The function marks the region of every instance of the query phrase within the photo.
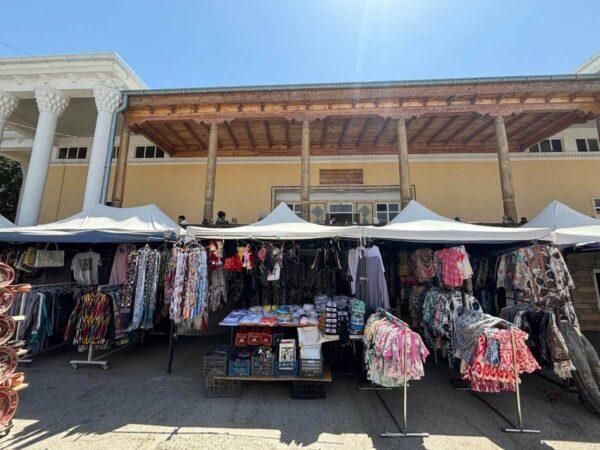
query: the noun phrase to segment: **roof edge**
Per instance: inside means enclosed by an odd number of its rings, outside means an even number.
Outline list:
[[[210,87],[196,88],[155,89],[137,90],[125,90],[124,93],[131,96],[136,96],[170,94],[191,94],[221,92],[241,92],[322,89],[351,89],[397,87],[438,86],[503,83],[526,82],[524,83],[546,81],[555,82],[589,80],[600,80],[600,74],[564,74],[562,75],[544,75],[522,76],[488,77],[440,79],[381,81],[330,83],[288,84],[262,85]]]

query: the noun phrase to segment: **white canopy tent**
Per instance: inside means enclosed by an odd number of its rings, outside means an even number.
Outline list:
[[[528,229],[495,227],[465,223],[452,220],[437,214],[415,201],[411,201],[389,224],[381,227],[368,226],[362,227],[353,227],[351,234],[360,233],[362,237],[417,242],[442,243],[504,243],[535,240],[549,240],[550,230],[546,228],[532,228]]]
[[[0,229],[3,228],[10,228],[15,227],[15,224],[8,220],[7,218],[0,214]]]
[[[187,227],[186,235],[203,238],[226,239],[252,239],[275,240],[281,239],[292,240],[300,240],[339,237],[346,231],[346,227],[327,226],[312,223],[304,220],[296,215],[283,201],[265,218],[257,222],[244,226],[228,228]]]
[[[534,218],[520,228],[525,229],[540,227],[550,228],[553,242],[557,245],[571,245],[595,243],[600,241],[600,220],[588,216],[577,211],[558,201],[552,201]]]
[[[27,227],[0,228],[0,241],[17,242],[46,242],[69,243],[106,243],[141,242],[160,239],[173,239],[184,233],[183,229],[154,204],[128,208],[117,208],[98,204],[89,209],[67,218],[53,223]]]

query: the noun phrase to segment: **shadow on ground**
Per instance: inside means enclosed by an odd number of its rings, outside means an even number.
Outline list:
[[[0,442],[2,448],[42,447],[47,448],[87,447],[100,448],[142,447],[271,448],[286,445],[344,448],[492,448],[496,446],[506,448],[579,446],[600,442],[600,419],[585,410],[576,395],[565,393],[552,405],[544,391],[560,391],[555,386],[535,376],[525,377],[522,392],[523,409],[526,427],[541,429],[541,435],[519,435],[502,433],[501,428],[507,425],[499,416],[468,392],[456,391],[449,382],[448,366],[435,367],[430,360],[424,380],[411,383],[409,391],[409,425],[412,431],[425,431],[432,435],[427,438],[383,439],[378,435],[384,431],[397,431],[374,392],[357,391],[356,379],[338,378],[328,389],[328,398],[321,400],[291,400],[289,383],[269,384],[247,383],[238,398],[206,398],[203,393],[202,357],[218,338],[183,338],[178,344],[172,374],[166,375],[167,342],[158,338],[142,347],[133,346],[111,356],[112,369],[107,372],[91,366],[74,371],[67,362],[76,354],[70,349],[40,356],[25,371],[29,388],[21,392],[21,402],[12,432]],[[484,397],[510,418],[515,418],[515,397],[510,394],[495,394]],[[383,392],[382,396],[398,418],[402,418],[402,391]]]

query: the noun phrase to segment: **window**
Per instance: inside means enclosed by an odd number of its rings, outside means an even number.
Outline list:
[[[383,225],[388,223],[396,217],[399,212],[399,203],[377,203],[376,206],[376,218],[378,219],[378,223]]]
[[[600,217],[600,197],[595,197],[593,200],[596,217]]]
[[[347,225],[353,223],[353,204],[329,204],[328,209],[328,218],[335,218],[336,224],[341,225]]]
[[[576,139],[576,143],[577,151],[581,152],[594,151],[600,151],[599,143],[598,139]]]
[[[135,158],[138,159],[147,158],[145,159],[160,158],[164,158],[164,151],[156,146],[137,146],[135,152]]]
[[[68,147],[70,148],[62,147],[64,148],[59,148],[58,152],[57,159],[62,160],[85,160],[87,156],[87,147]]]
[[[302,215],[301,214],[301,204],[299,203],[288,203],[287,206],[298,216]]]
[[[117,159],[118,157],[119,147],[117,146],[113,146],[112,157],[112,159]]]
[[[562,139],[548,139],[540,142],[529,148],[529,152],[562,152],[563,150]]]

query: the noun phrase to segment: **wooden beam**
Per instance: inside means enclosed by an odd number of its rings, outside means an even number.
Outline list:
[[[448,145],[448,143],[461,134],[467,129],[478,119],[479,115],[476,113],[472,113],[471,115],[463,125],[459,127],[452,133],[446,139],[443,143],[443,145]]]
[[[287,148],[291,148],[290,132],[289,127],[289,123],[286,119],[284,122],[285,139],[286,141],[286,146]]]
[[[503,222],[508,221],[514,223],[518,220],[515,197],[515,190],[510,161],[509,146],[505,128],[505,124],[503,116],[497,116],[493,118],[494,122],[498,157],[499,170],[501,185],[501,190],[503,202],[503,211],[504,213]]]
[[[516,115],[512,117],[508,120],[505,123],[505,130],[508,132],[509,129],[525,116],[524,114],[516,114]],[[484,142],[490,139],[495,136],[495,130],[485,135],[481,140],[481,142]]]
[[[544,113],[536,117],[531,121],[529,121],[523,125],[518,128],[517,130],[512,133],[511,134],[511,139],[516,139],[517,136],[531,127],[535,125],[546,118],[546,114]]]
[[[452,125],[460,116],[458,115],[454,115],[449,118],[432,136],[427,142],[427,145],[429,145],[438,137]]]
[[[374,140],[372,145],[375,146],[378,144],[381,137],[385,131],[391,119],[389,117],[384,120],[384,121],[381,128],[377,134]]]
[[[409,125],[415,120],[415,117],[411,117],[410,119],[406,120],[405,124],[405,128],[408,130]],[[397,143],[398,135],[397,133],[394,133],[394,135],[390,144],[390,145],[394,146]]]
[[[174,152],[174,147],[171,143],[167,141],[160,135],[156,133],[156,131],[147,123],[145,122],[141,124],[140,123],[139,128],[140,132],[155,144],[161,148],[168,153],[171,154]]]
[[[326,117],[323,121],[322,131],[321,134],[320,147],[324,147],[327,138],[327,134],[329,123]]]
[[[340,137],[338,141],[338,148],[341,147],[342,144],[348,128],[350,120],[349,118],[346,118],[343,125],[342,130]]]
[[[464,139],[462,140],[463,144],[469,143],[490,126],[494,124],[494,118],[492,117],[488,117],[484,116],[485,122],[484,124],[480,126],[473,132]]]
[[[206,149],[206,146],[204,142],[188,122],[183,122],[183,124],[186,129],[195,140],[199,143],[201,148],[204,150]]]
[[[256,146],[255,141],[250,128],[249,121],[244,121],[245,129],[251,144],[252,149],[256,148]]]
[[[546,139],[563,130],[576,122],[584,114],[580,111],[576,111],[571,113],[562,115],[552,121],[548,124],[544,126],[533,135],[527,137],[527,139],[519,143],[522,151],[523,150],[540,141]]]
[[[426,121],[421,127],[421,128],[417,130],[409,140],[408,144],[410,145],[428,128],[431,124],[435,118],[434,114],[433,116],[432,114]]]
[[[186,142],[184,141],[174,129],[170,123],[162,123],[162,127],[167,131],[167,134],[169,134],[179,143],[183,146],[187,146]]]
[[[272,148],[272,140],[269,125],[267,120],[266,119],[263,123],[264,125],[267,142],[269,148]]]
[[[210,137],[210,134],[211,126],[208,124],[204,122],[202,122],[203,127],[204,127],[209,134]],[[217,146],[218,148],[222,148],[223,147],[221,142],[219,138],[217,133]]]
[[[371,120],[371,117],[367,117],[364,124],[358,137],[355,145],[356,147],[360,146],[361,143],[366,133]]]
[[[224,122],[224,124],[226,131],[227,131],[230,138],[233,142],[236,149],[239,148],[239,144],[235,136],[229,123],[230,122]]]

